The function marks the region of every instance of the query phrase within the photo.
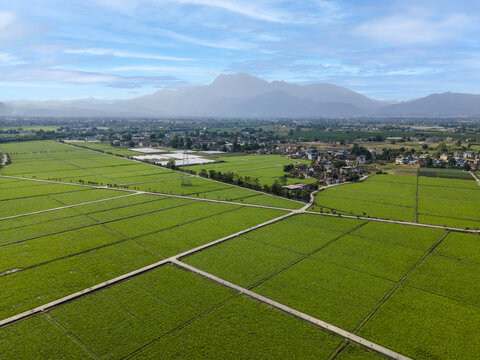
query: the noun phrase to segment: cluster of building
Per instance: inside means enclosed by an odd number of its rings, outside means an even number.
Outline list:
[[[467,163],[472,168],[480,167],[480,156],[476,153],[472,151],[466,151],[461,154],[457,152],[450,154],[444,153],[438,156],[434,156],[427,153],[423,154],[400,155],[395,160],[395,164],[398,165],[425,166],[442,167],[448,166],[453,167],[464,167]]]

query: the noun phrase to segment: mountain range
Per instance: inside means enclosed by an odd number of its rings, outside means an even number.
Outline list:
[[[480,95],[455,93],[432,94],[422,98],[400,102],[390,102],[375,100],[343,87],[326,83],[320,83],[304,85],[292,84],[281,81],[269,82],[247,74],[219,75],[210,85],[182,87],[176,90],[160,90],[150,95],[124,100],[104,102],[90,99],[73,101],[22,101],[0,102],[0,115],[6,116],[95,117],[117,116],[132,117],[136,116],[157,117],[227,117],[240,118],[319,117],[366,116],[422,116],[427,117],[450,116],[480,116]]]

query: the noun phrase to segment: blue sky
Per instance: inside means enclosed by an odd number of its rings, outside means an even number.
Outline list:
[[[244,72],[270,80],[283,80],[295,83],[328,82],[344,86],[377,99],[407,99],[444,91],[480,93],[480,1],[351,0],[347,1],[313,0],[292,1],[266,0],[0,0],[0,100],[25,99],[73,99],[89,97],[103,99],[129,98],[152,93],[161,88],[175,89],[180,86],[210,83],[218,74]]]

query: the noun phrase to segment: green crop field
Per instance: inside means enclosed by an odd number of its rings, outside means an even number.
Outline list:
[[[467,172],[460,170],[456,169],[436,168],[420,168],[419,171],[420,176],[428,177],[441,178],[461,179],[464,180],[473,180],[471,175]]]
[[[108,143],[100,142],[75,142],[74,144],[77,146],[112,154],[117,155],[125,156],[138,155],[138,153],[134,151],[132,151],[128,149],[117,147],[112,146]]]
[[[478,209],[480,205],[480,187],[467,172],[471,179],[455,178],[439,178],[419,176],[387,175],[375,175],[360,183],[349,184],[335,187],[319,192],[312,210],[349,215],[431,224],[461,228],[480,229],[480,213]]]
[[[379,345],[414,359],[474,359],[480,351],[476,330],[480,325],[480,236],[468,229],[480,229],[480,186],[471,179],[423,176],[419,171],[409,175],[374,175],[363,182],[332,187],[319,192],[307,213],[299,202],[142,163],[130,159],[51,141],[2,144],[13,162],[0,170],[0,359],[345,359],[385,359],[375,349]],[[227,156],[213,165],[218,170],[235,165],[243,173],[270,181],[291,161],[279,156]],[[373,342],[369,350],[345,338],[344,333],[321,328],[319,320]],[[408,221],[400,225],[381,219]]]
[[[217,157],[214,159],[219,162],[200,165],[195,165],[187,167],[187,169],[195,171],[198,173],[203,169],[207,171],[212,170],[219,171],[223,173],[232,172],[242,177],[249,177],[253,179],[258,178],[260,185],[272,185],[276,180],[280,180],[286,173],[282,170],[284,165],[293,164],[299,162],[279,155],[243,155],[241,156]],[[314,183],[317,179],[304,178],[306,179],[287,178],[287,184],[298,183]]]

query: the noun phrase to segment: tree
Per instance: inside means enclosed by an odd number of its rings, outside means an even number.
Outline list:
[[[292,164],[287,164],[289,165],[284,165],[283,170],[284,172],[288,172],[289,173],[294,169],[294,165]]]
[[[448,166],[451,167],[456,167],[457,163],[456,159],[454,158],[450,158],[448,161]]]
[[[471,169],[471,167],[469,163],[465,163],[463,166],[463,170],[466,171],[470,171]]]
[[[433,159],[430,157],[426,157],[425,160],[425,166],[428,167],[433,167]]]
[[[343,160],[336,160],[333,164],[334,167],[338,169],[339,169],[346,166],[347,165],[345,161]]]
[[[350,151],[351,154],[357,156],[361,155],[365,155],[366,159],[369,160],[373,157],[372,156],[369,150],[364,147],[357,145],[359,144],[354,144]]]

